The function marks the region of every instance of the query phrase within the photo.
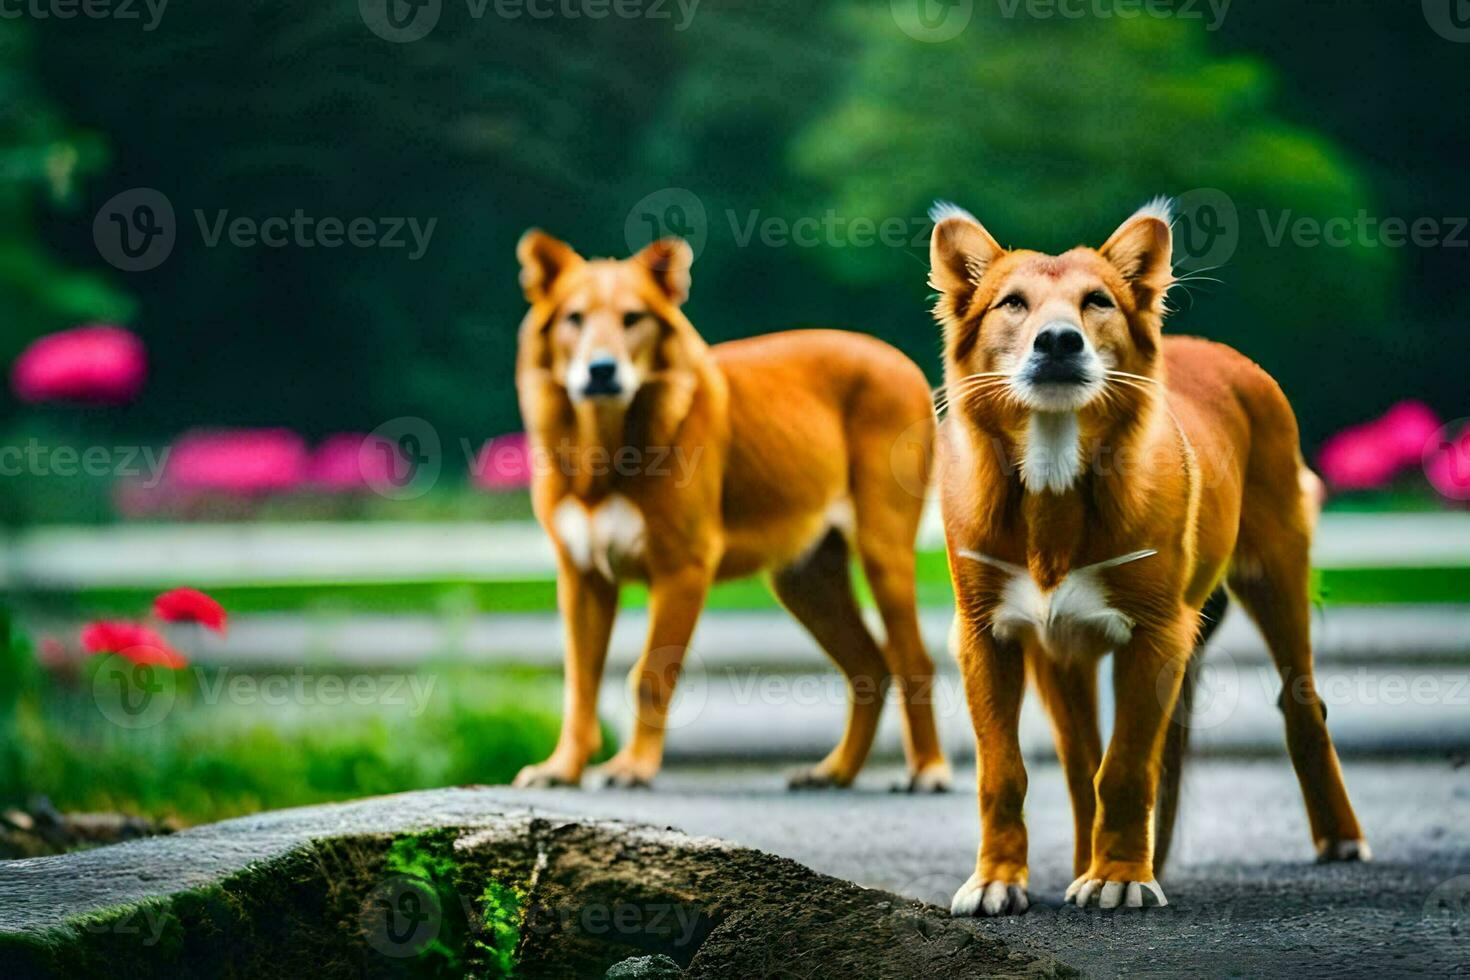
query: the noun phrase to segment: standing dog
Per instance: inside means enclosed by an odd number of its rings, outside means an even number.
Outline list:
[[[687,646],[712,581],[768,571],[776,595],[848,676],[850,711],[845,735],[825,760],[792,777],[792,785],[849,785],[869,752],[890,677],[896,678],[903,705],[911,789],[946,789],[951,774],[939,746],[931,706],[932,665],[922,645],[916,615],[914,545],[931,464],[934,425],[930,392],[921,370],[896,350],[870,337],[832,331],[788,332],[708,347],[679,309],[688,292],[692,250],[676,238],[655,242],[627,261],[586,260],[562,242],[533,229],[518,243],[522,286],[531,307],[520,328],[516,387],[538,463],[532,489],[535,512],[557,548],[559,602],[567,633],[564,716],[558,744],[549,759],[520,772],[516,786],[575,784],[600,741],[596,702],[621,583],[634,579],[648,584],[650,624],[644,651],[630,678],[636,713],[631,740],[597,773],[603,782],[624,786],[648,784],[661,765],[666,714]],[[880,649],[862,620],[849,575],[850,548],[859,556],[886,629],[887,643]]]
[[[1059,256],[1002,248],[972,216],[950,205],[935,207],[930,281],[940,294],[935,314],[944,326],[949,415],[939,436],[939,482],[957,609],[954,638],[977,738],[982,839],[975,872],[952,900],[955,914],[1015,914],[1027,909],[1027,834],[1021,813],[1027,781],[1018,742],[1018,715],[1028,670],[1048,711],[1072,800],[1076,834],[1070,902],[1108,908],[1166,902],[1155,879],[1170,828],[1182,739],[1170,727],[1205,616],[1223,611],[1224,582],[1262,630],[1282,680],[1287,744],[1305,799],[1312,835],[1321,859],[1366,859],[1369,852],[1347,796],[1313,679],[1309,629],[1309,548],[1316,504],[1308,499],[1295,418],[1281,390],[1261,368],[1230,348],[1195,338],[1161,338],[1165,293],[1173,283],[1168,205],[1157,201],[1132,216],[1097,250],[1080,246]],[[1114,651],[1115,722],[1106,755],[1099,741],[1095,679],[1099,657]],[[1155,806],[1167,745],[1172,747],[1156,835]]]

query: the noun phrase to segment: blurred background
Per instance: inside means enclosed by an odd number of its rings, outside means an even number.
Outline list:
[[[726,0],[396,0],[70,5],[34,0],[0,21],[0,355],[9,377],[0,405],[7,641],[0,797],[21,808],[104,809],[194,820],[268,806],[425,785],[502,781],[548,748],[557,727],[560,646],[549,551],[530,518],[513,382],[514,333],[523,311],[513,244],[533,224],[592,254],[622,255],[665,233],[687,236],[697,252],[688,314],[711,342],[792,326],[839,326],[878,335],[905,350],[939,383],[939,343],[926,284],[929,203],[946,197],[972,210],[1004,244],[1055,250],[1100,240],[1142,201],[1162,192],[1178,199],[1176,263],[1185,277],[1169,327],[1234,344],[1278,377],[1299,412],[1304,448],[1331,490],[1317,563],[1325,664],[1441,679],[1428,709],[1344,708],[1347,751],[1460,751],[1470,739],[1452,687],[1470,651],[1470,457],[1467,301],[1470,128],[1457,110],[1470,47],[1454,3],[1150,3],[935,0],[791,4]],[[815,648],[782,619],[758,582],[720,589],[695,647],[689,731],[671,736],[671,752],[713,759],[758,708],[736,704],[750,670],[790,678],[820,669]],[[179,586],[206,589],[230,614],[225,637],[191,622],[158,625],[188,667],[137,662],[79,639],[87,621],[144,618],[156,593]],[[772,704],[772,757],[821,754],[840,729],[842,687],[826,674],[819,705]],[[1277,750],[1272,691],[1253,691],[1259,641],[1236,623],[1237,710],[1254,718],[1219,748]],[[948,577],[933,515],[923,535],[921,598],[935,658],[944,662]],[[109,719],[143,690],[163,684],[171,707],[143,725]],[[636,610],[618,629],[613,669],[630,662],[640,638]],[[421,701],[387,702],[393,680],[437,683]],[[331,703],[320,682],[333,677],[371,693]],[[607,695],[610,745],[626,706],[614,677]],[[969,745],[958,705],[946,723],[957,754]],[[270,703],[268,677],[293,691]]]

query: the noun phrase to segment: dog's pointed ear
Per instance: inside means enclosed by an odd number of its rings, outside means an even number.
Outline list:
[[[651,242],[634,256],[633,260],[646,268],[660,289],[675,306],[681,305],[688,297],[691,281],[690,271],[694,257],[692,248],[685,240],[675,237],[668,237]]]
[[[1116,229],[1099,252],[1133,287],[1139,308],[1161,313],[1164,295],[1174,281],[1172,266],[1171,201],[1159,196],[1141,208]]]
[[[519,240],[516,251],[521,266],[520,282],[527,301],[533,304],[540,302],[548,295],[556,279],[568,270],[584,261],[570,246],[538,229],[534,228],[527,231]]]
[[[986,270],[1004,251],[984,227],[968,212],[948,202],[936,202],[929,214],[935,225],[931,235],[929,284],[942,295],[936,311],[942,318],[962,319],[968,311],[976,289]]]

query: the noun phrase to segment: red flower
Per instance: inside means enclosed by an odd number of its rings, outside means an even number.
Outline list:
[[[186,667],[189,662],[184,655],[170,646],[156,631],[142,624],[124,621],[99,621],[87,625],[82,629],[81,642],[83,649],[92,654],[116,653],[138,665],[154,665],[175,669]]]
[[[129,403],[141,390],[147,374],[146,358],[142,342],[127,330],[111,325],[92,325],[55,333],[36,340],[16,359],[11,376],[12,389],[20,400],[31,403],[55,401],[85,402],[111,405]]]
[[[189,588],[179,588],[161,594],[154,600],[153,611],[159,619],[176,622],[195,622],[223,635],[226,629],[227,614],[219,602],[203,592]]]

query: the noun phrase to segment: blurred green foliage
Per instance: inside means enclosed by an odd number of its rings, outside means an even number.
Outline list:
[[[0,328],[0,362],[8,364],[27,342],[43,333],[93,320],[127,321],[135,306],[124,290],[109,283],[95,268],[73,268],[59,262],[38,238],[37,226],[55,215],[90,222],[90,216],[80,206],[84,196],[80,183],[103,168],[107,160],[102,137],[73,127],[38,83],[33,32],[8,20],[0,31],[0,196],[0,304],[6,312]]]
[[[39,61],[3,26],[7,90],[102,134],[111,158],[53,119],[24,146],[75,146],[74,210],[53,206],[44,166],[5,184],[5,209],[21,215],[9,246],[102,274],[116,292],[64,290],[75,310],[123,309],[116,296],[135,295],[155,377],[125,425],[159,440],[190,424],[285,424],[312,434],[421,415],[449,442],[517,428],[511,347],[522,311],[512,247],[524,228],[539,224],[592,254],[624,254],[647,237],[638,203],[688,191],[700,210],[665,225],[703,238],[688,312],[713,341],[801,324],[848,326],[893,340],[938,380],[938,334],[928,315],[923,215],[935,196],[970,207],[1005,243],[1056,249],[1100,239],[1148,196],[1219,189],[1239,211],[1239,243],[1223,266],[1188,284],[1172,327],[1234,343],[1278,376],[1299,408],[1307,444],[1406,395],[1426,396],[1448,418],[1463,414],[1465,249],[1272,245],[1267,232],[1282,218],[1467,215],[1464,114],[1442,110],[1463,79],[1463,48],[1435,35],[1416,6],[1352,0],[1327,8],[1302,0],[1229,8],[1222,25],[1186,17],[1040,18],[976,3],[971,24],[952,40],[929,44],[900,31],[888,0],[786,4],[768,0],[703,0],[690,21],[612,17],[472,17],[472,6],[446,2],[434,32],[415,43],[389,44],[364,27],[356,5],[243,1],[170,6],[157,30],[89,18],[35,24]],[[298,208],[313,216],[438,219],[424,258],[410,262],[404,249],[207,247],[196,216],[290,217]],[[90,216],[116,192],[140,185],[164,191],[178,213],[179,243],[159,269],[127,275],[104,266],[91,239]],[[858,217],[904,221],[913,233],[895,245],[853,245],[850,224]],[[774,241],[757,229],[768,219],[837,223],[808,247]],[[1,327],[7,346],[57,324],[32,303]],[[68,279],[54,265],[19,277],[49,297]]]

